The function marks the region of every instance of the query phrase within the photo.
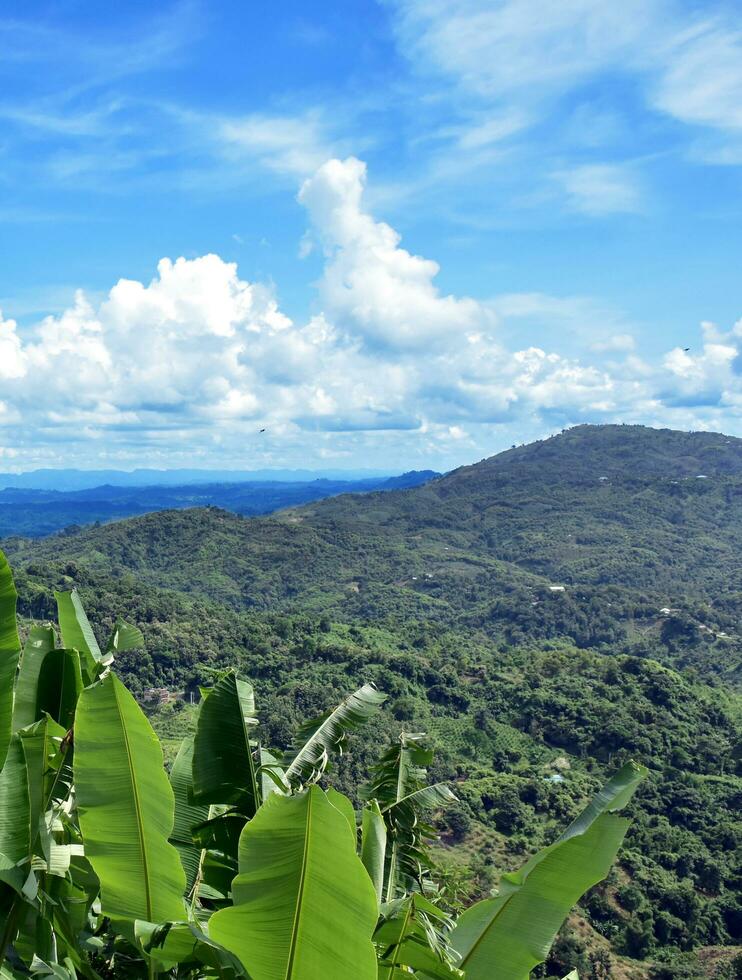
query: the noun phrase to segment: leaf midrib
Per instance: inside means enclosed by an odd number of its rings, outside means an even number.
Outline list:
[[[298,942],[298,936],[300,921],[300,916],[305,887],[312,819],[313,789],[308,790],[307,814],[305,828],[304,844],[298,890],[290,943],[290,949],[285,976],[285,980],[291,980],[293,973],[294,964]]]
[[[116,685],[112,675],[112,688],[127,757],[128,768],[136,816],[137,835],[144,874],[144,883],[145,899],[148,921],[154,921],[152,914],[153,908],[149,871],[149,864],[144,839],[143,829],[144,823],[138,788],[134,775],[133,758],[127,730],[124,723]]]

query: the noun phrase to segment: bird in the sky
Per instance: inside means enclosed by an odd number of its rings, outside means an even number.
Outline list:
[[[690,351],[691,348],[689,347],[687,347],[682,349],[684,350],[682,351],[686,352]]]
[[[258,431],[261,433],[264,433],[266,430],[266,428],[262,428]]]

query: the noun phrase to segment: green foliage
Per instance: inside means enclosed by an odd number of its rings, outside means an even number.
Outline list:
[[[470,980],[504,980],[528,975],[531,969],[545,960],[560,926],[578,899],[593,885],[605,877],[629,825],[628,821],[613,815],[627,804],[646,771],[633,764],[627,764],[603,788],[554,844],[534,856],[516,873],[503,876],[498,896],[480,903],[462,914],[452,937],[452,944],[461,956],[461,965]]]
[[[215,913],[210,922],[210,935],[239,957],[254,980],[342,980],[352,975],[360,980],[376,980],[377,966],[371,938],[376,924],[377,910],[372,885],[356,853],[355,833],[344,816],[315,785],[291,798],[272,793],[241,834],[239,850],[239,873],[232,884],[233,907]]]
[[[252,686],[238,679],[233,671],[228,671],[206,695],[201,706],[193,748],[193,780],[192,801],[213,804],[236,804],[246,816],[253,816],[259,803],[256,773],[250,730],[257,723],[253,690]]]
[[[307,740],[283,770],[275,757],[249,736],[256,724],[253,691],[232,672],[220,675],[202,702],[194,739],[185,739],[168,781],[159,740],[130,692],[110,669],[112,656],[140,637],[120,623],[102,653],[78,596],[58,595],[64,648],[48,647],[54,633],[34,634],[19,704],[23,715],[44,715],[24,726],[17,718],[0,778],[0,968],[7,977],[31,973],[65,978],[113,976],[150,977],[176,970],[179,978],[223,977],[232,980],[331,980],[415,977],[442,980],[465,977],[447,937],[454,924],[436,880],[429,848],[433,829],[423,820],[454,798],[443,783],[426,783],[433,756],[422,735],[405,735],[383,756],[367,789],[360,842],[353,803],[335,788],[316,785],[328,769],[329,753],[342,750],[349,734],[374,719],[384,696],[368,684],[299,730]],[[636,767],[630,779],[624,768],[554,845],[523,868],[521,880],[537,881],[537,866],[614,818],[603,811],[624,804],[638,776]],[[571,855],[571,900],[597,878],[596,847]],[[531,943],[549,951],[537,926],[540,906],[549,895],[542,882],[537,894],[520,889],[523,918],[533,920]],[[605,874],[626,826],[620,821],[620,833],[601,838],[600,866]],[[552,881],[553,894],[559,920],[569,911],[563,883]],[[479,922],[490,906],[485,901],[465,913]],[[235,742],[233,755],[224,755],[224,737]],[[507,947],[504,939],[491,953],[497,959]],[[520,924],[520,936],[528,943],[529,926]],[[383,893],[394,899],[379,905]]]
[[[75,745],[74,777],[81,832],[85,843],[85,853],[101,884],[101,911],[110,917],[157,922],[176,921],[184,917],[183,897],[185,881],[177,851],[168,841],[174,818],[174,796],[162,764],[162,753],[157,738],[134,699],[115,675],[110,674],[85,690],[80,698],[74,723]]]
[[[0,551],[0,768],[5,760],[12,728],[13,692],[14,679],[20,651],[20,641],[18,635],[16,616],[17,595],[10,567],[4,555]]]

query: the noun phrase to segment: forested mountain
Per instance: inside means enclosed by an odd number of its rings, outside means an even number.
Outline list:
[[[44,619],[52,614],[51,587],[79,585],[92,621],[105,630],[120,614],[142,626],[148,649],[119,657],[119,666],[140,698],[153,686],[193,694],[214,668],[234,663],[257,684],[269,737],[280,746],[296,720],[321,710],[353,681],[371,680],[390,695],[391,710],[377,728],[378,741],[401,729],[432,732],[440,745],[436,776],[461,786],[459,803],[445,818],[441,859],[464,892],[485,894],[503,866],[503,840],[525,847],[545,843],[609,767],[632,756],[650,766],[651,776],[632,808],[637,817],[616,875],[591,895],[551,960],[552,972],[570,963],[569,948],[583,958],[585,976],[649,976],[663,977],[704,976],[729,959],[713,950],[739,941],[742,919],[737,816],[742,798],[739,776],[738,697],[742,621],[742,440],[720,435],[617,426],[582,426],[545,441],[509,451],[411,490],[337,497],[252,520],[215,509],[168,511],[36,541],[16,537],[2,542],[15,567],[25,616]],[[188,729],[193,710],[180,699],[156,715],[161,732]],[[347,786],[368,761],[361,750],[350,753],[337,775]]]
[[[476,628],[509,640],[566,637],[581,647],[610,645],[638,652],[651,650],[706,670],[734,671],[739,667],[742,605],[742,440],[707,433],[686,433],[627,426],[582,426],[546,441],[511,450],[406,492],[342,496],[259,520],[246,520],[214,509],[163,513],[33,544],[16,540],[8,548],[25,559],[84,559],[86,566],[114,574],[136,573],[139,580],[208,597],[238,609],[305,610],[356,620],[421,618]]]

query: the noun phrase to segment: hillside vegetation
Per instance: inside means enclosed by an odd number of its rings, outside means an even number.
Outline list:
[[[484,895],[518,850],[545,844],[610,768],[633,757],[650,766],[651,776],[631,806],[635,819],[613,878],[587,896],[575,932],[563,934],[548,967],[553,973],[581,958],[587,976],[602,977],[601,955],[617,977],[650,961],[657,975],[705,976],[693,949],[726,947],[740,941],[739,807],[738,686],[742,645],[742,439],[619,426],[583,427],[534,445],[517,448],[410,490],[333,498],[266,518],[246,519],[215,509],[164,512],[35,542],[15,537],[2,543],[16,567],[23,614],[40,620],[53,615],[52,587],[79,585],[92,620],[107,628],[122,614],[145,630],[148,651],[122,654],[118,669],[141,699],[152,686],[196,695],[214,668],[235,665],[256,684],[268,744],[283,745],[298,719],[319,711],[351,683],[373,681],[390,696],[390,711],[371,723],[372,741],[412,730],[433,732],[439,748],[434,776],[462,786],[459,803],[443,817],[440,859],[466,898]],[[194,710],[180,700],[152,714],[165,739],[189,730]],[[369,762],[368,750],[354,742],[337,772],[338,785],[349,792]],[[710,954],[704,962],[727,963]]]
[[[648,772],[632,761],[617,771],[557,838],[504,880],[501,894],[464,909],[431,858],[432,816],[457,801],[449,786],[427,779],[433,753],[425,733],[404,732],[382,751],[365,784],[356,788],[359,805],[327,782],[330,759],[379,712],[387,696],[367,683],[303,725],[283,751],[266,748],[260,734],[253,687],[233,670],[221,671],[202,693],[194,736],[183,738],[168,774],[159,740],[143,712],[113,669],[119,653],[143,647],[142,632],[120,620],[100,646],[76,591],[56,592],[58,624],[32,627],[23,647],[17,629],[17,595],[11,570],[0,551],[0,972],[5,980],[36,976],[59,980],[176,977],[182,980],[441,980],[519,980],[541,964],[576,900],[607,875],[630,823],[621,813]]]

